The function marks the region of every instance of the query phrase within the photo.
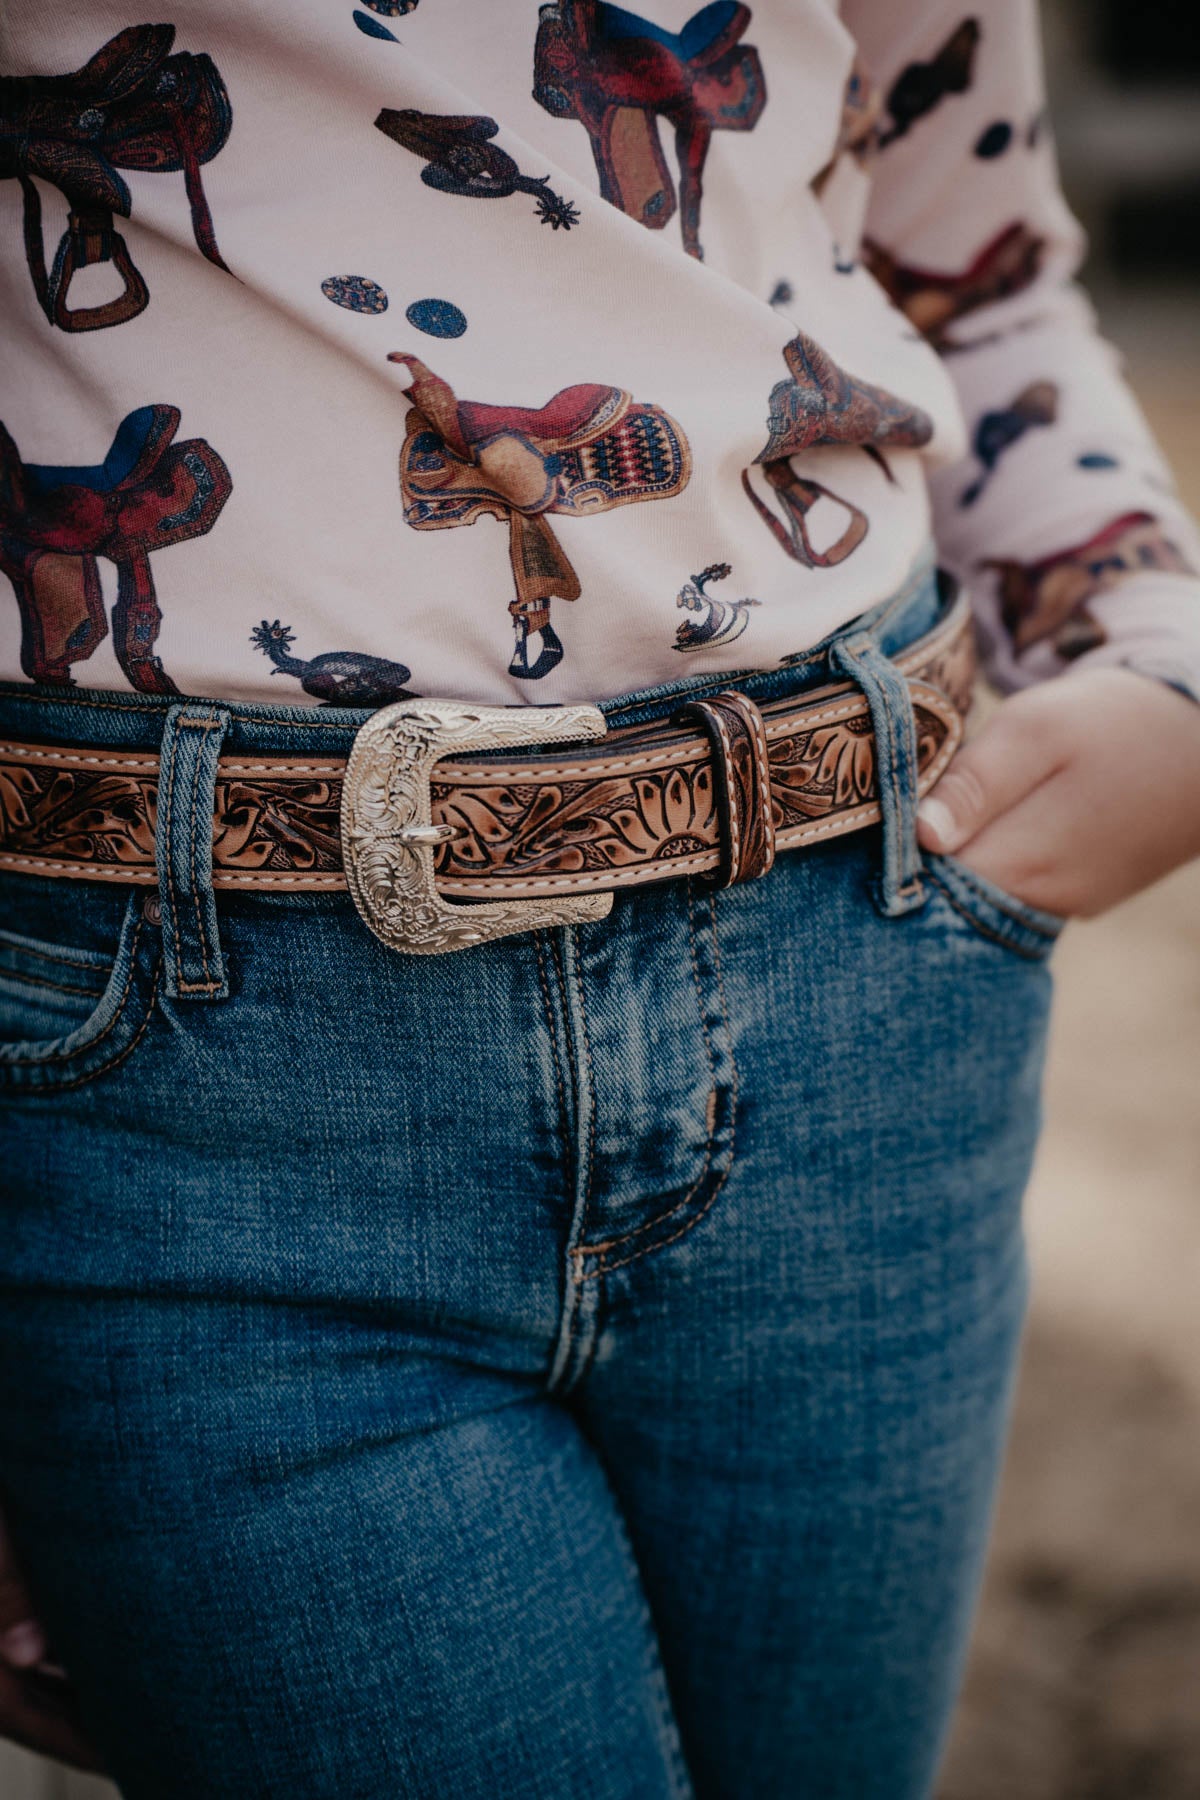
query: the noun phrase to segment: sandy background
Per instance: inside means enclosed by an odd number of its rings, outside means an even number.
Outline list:
[[[1193,866],[1095,922],[1072,924],[1055,955],[1058,990],[1047,1093],[1048,1123],[1027,1204],[1036,1283],[1015,1427],[972,1664],[938,1800],[1199,1800],[1200,1780],[1200,867]],[[1194,510],[1200,510],[1200,309],[1194,292],[1131,291],[1100,296],[1106,330],[1126,351],[1132,377]]]

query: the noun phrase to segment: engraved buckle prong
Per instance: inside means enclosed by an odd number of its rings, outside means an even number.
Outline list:
[[[350,893],[367,926],[389,947],[413,954],[438,954],[540,928],[599,920],[612,909],[611,892],[460,904],[449,904],[435,888],[434,847],[456,835],[457,827],[432,822],[431,772],[440,758],[457,753],[598,740],[606,734],[606,719],[598,707],[583,704],[555,707],[498,707],[446,700],[409,699],[382,708],[361,727],[351,749],[343,785],[341,820],[344,865]]]

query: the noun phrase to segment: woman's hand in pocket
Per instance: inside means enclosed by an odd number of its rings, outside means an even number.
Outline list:
[[[32,1751],[85,1770],[102,1771],[104,1763],[79,1724],[73,1693],[63,1673],[48,1660],[48,1646],[29,1591],[16,1561],[4,1521],[0,1515],[0,1735]]]
[[[1093,916],[1135,893],[1200,853],[1200,706],[1159,681],[1126,669],[1077,670],[1006,699],[974,739],[962,748],[918,814],[918,838],[923,849],[952,855],[1030,905],[1061,915]]]

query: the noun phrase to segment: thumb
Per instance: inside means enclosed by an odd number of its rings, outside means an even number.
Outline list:
[[[991,821],[1008,811],[1056,772],[1062,761],[1054,728],[1055,710],[1046,706],[1044,693],[1036,690],[1004,701],[976,736],[959,750],[933,792],[921,800],[917,810],[918,842],[922,848],[937,853],[952,853],[968,843]]]

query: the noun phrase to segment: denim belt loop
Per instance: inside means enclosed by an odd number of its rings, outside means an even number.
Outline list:
[[[861,687],[868,704],[875,742],[876,774],[882,818],[883,860],[876,901],[885,916],[898,917],[922,907],[926,898],[921,875],[922,864],[916,837],[916,820],[918,768],[916,732],[910,688],[907,681],[870,632],[861,631],[834,641],[829,650],[834,667]]]
[[[156,854],[161,912],[165,993],[175,999],[219,1000],[228,997],[229,989],[221,948],[212,878],[212,827],[219,751],[229,723],[230,713],[214,704],[194,702],[170,706],[162,739],[156,823]]]

